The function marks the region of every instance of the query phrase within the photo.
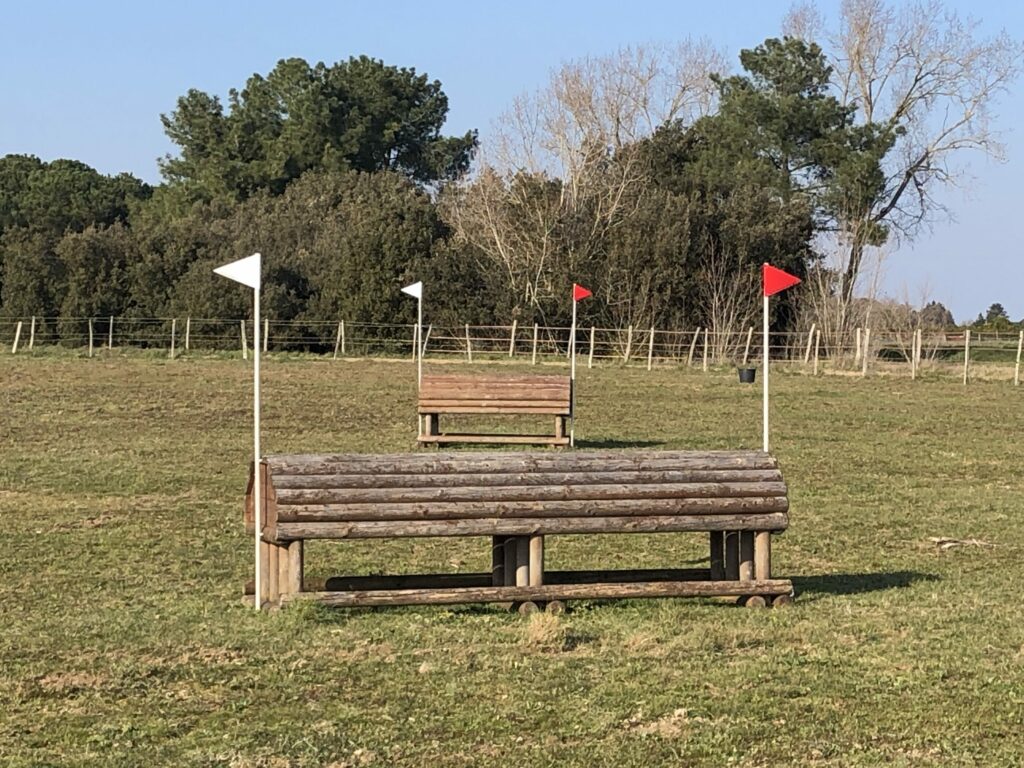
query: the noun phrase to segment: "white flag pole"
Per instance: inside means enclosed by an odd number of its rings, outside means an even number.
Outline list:
[[[576,349],[577,301],[575,295],[573,297],[570,347],[571,365],[571,379],[570,383],[571,389],[570,437],[570,447],[574,447],[574,432],[575,410]]]
[[[766,294],[763,298],[763,420],[763,448],[764,452],[769,452],[769,299]]]
[[[422,291],[418,297],[417,332],[417,362],[418,390],[422,387],[423,348],[423,334],[422,330],[423,320],[423,315],[422,311],[423,307]]]
[[[254,515],[255,582],[254,587],[254,606],[257,611],[262,608],[260,547],[262,522],[262,492],[260,470],[261,458],[260,435],[260,322],[261,253],[255,253],[250,256],[217,268],[213,272],[253,289],[254,347],[253,387],[254,397],[254,474],[253,485]]]

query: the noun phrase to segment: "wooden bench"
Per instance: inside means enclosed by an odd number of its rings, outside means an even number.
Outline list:
[[[571,599],[631,597],[730,596],[755,606],[789,601],[792,582],[770,576],[771,535],[788,527],[787,489],[775,459],[763,452],[581,452],[569,453],[463,453],[383,455],[285,455],[268,457],[260,466],[263,486],[261,596],[268,607],[306,598],[335,606],[361,606],[502,602],[534,608]],[[337,577],[316,586],[303,580],[303,542],[322,539],[373,539],[452,536],[490,537],[492,570],[483,573]],[[544,537],[565,534],[616,534],[702,531],[710,536],[709,564],[707,568],[554,572],[544,570]],[[253,506],[251,474],[245,516],[251,534]]]
[[[572,394],[570,377],[558,375],[423,375],[418,402],[418,411],[421,422],[418,440],[422,443],[512,443],[568,445],[570,440],[566,433],[566,419],[572,416]],[[485,414],[554,416],[554,435],[492,434],[448,434],[440,432],[439,417],[443,414]]]

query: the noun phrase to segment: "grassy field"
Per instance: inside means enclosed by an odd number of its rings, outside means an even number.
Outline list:
[[[304,607],[258,616],[239,601],[251,568],[250,542],[241,525],[241,501],[250,446],[249,370],[241,361],[103,357],[4,357],[0,359],[0,516],[5,535],[0,563],[0,764],[7,766],[418,766],[1019,765],[1024,763],[1024,473],[1020,472],[1021,393],[1002,383],[894,379],[776,376],[773,443],[791,488],[791,529],[775,543],[775,572],[793,578],[799,598],[789,610],[755,611],[705,601],[579,602],[568,615],[524,618],[487,607],[335,611]],[[340,362],[271,358],[265,367],[264,443],[267,451],[402,451],[414,449],[414,369],[410,363]],[[759,387],[740,387],[732,370],[709,375],[607,368],[581,372],[577,436],[586,447],[755,448],[760,444]],[[308,574],[479,570],[488,550],[482,540],[419,540],[388,544],[323,543],[308,549]],[[551,567],[678,565],[706,554],[695,536],[557,538],[548,543]],[[967,543],[943,548],[938,536]]]

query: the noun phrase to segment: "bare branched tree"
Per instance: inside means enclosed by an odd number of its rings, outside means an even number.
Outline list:
[[[758,307],[760,273],[756,268],[744,263],[736,254],[727,252],[708,237],[707,247],[708,259],[700,277],[698,295],[703,315],[708,323],[711,359],[719,363],[727,361],[732,355],[743,334],[755,319]]]

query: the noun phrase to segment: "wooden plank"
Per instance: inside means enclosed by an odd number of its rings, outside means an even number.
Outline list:
[[[277,542],[301,539],[365,539],[399,537],[509,536],[609,533],[646,533],[724,530],[728,531],[751,530],[782,531],[788,526],[788,515],[779,513],[759,513],[708,515],[621,516],[613,517],[492,518],[445,520],[339,522],[279,522],[277,526]]]
[[[592,471],[570,472],[526,472],[447,474],[440,475],[386,474],[321,474],[299,475],[275,474],[272,482],[277,490],[332,488],[419,488],[471,486],[481,487],[496,486],[511,486],[580,485],[625,483],[648,484],[660,483],[761,482],[782,482],[781,470],[726,469],[722,470],[685,470],[596,472]]]
[[[495,444],[568,445],[570,440],[566,437],[561,438],[543,435],[463,434],[439,434],[439,435],[420,436],[419,441],[425,443],[474,443]]]
[[[423,488],[377,488],[355,489],[346,488],[276,489],[279,516],[288,516],[291,505],[380,504],[455,502],[477,502],[487,504],[521,501],[588,501],[659,499],[730,499],[786,496],[787,490],[786,482],[721,482],[717,483],[657,483],[648,485],[635,483],[601,484],[431,487]]]
[[[498,501],[477,500],[457,502],[446,502],[299,504],[277,507],[275,524],[301,522],[419,521],[424,520],[451,521],[484,518],[549,518],[690,515],[731,515],[743,513],[786,513],[790,502],[785,496],[743,498],[677,498],[578,500],[532,500]],[[265,528],[273,537],[272,525],[268,524]]]
[[[486,410],[487,409],[498,412],[504,409],[521,410],[569,410],[569,399],[530,397],[501,398],[497,397],[479,397],[475,395],[466,397],[445,398],[431,397],[420,397],[417,408],[422,412],[436,412],[440,410],[467,408]]]
[[[767,596],[792,594],[792,582],[788,580],[744,581],[700,581],[573,584],[549,584],[538,586],[496,587],[490,586],[435,589],[378,590],[305,593],[298,597],[288,596],[286,602],[305,599],[336,607],[403,605],[460,604],[487,602],[509,602],[593,599],[673,597],[705,597],[759,595]]]

